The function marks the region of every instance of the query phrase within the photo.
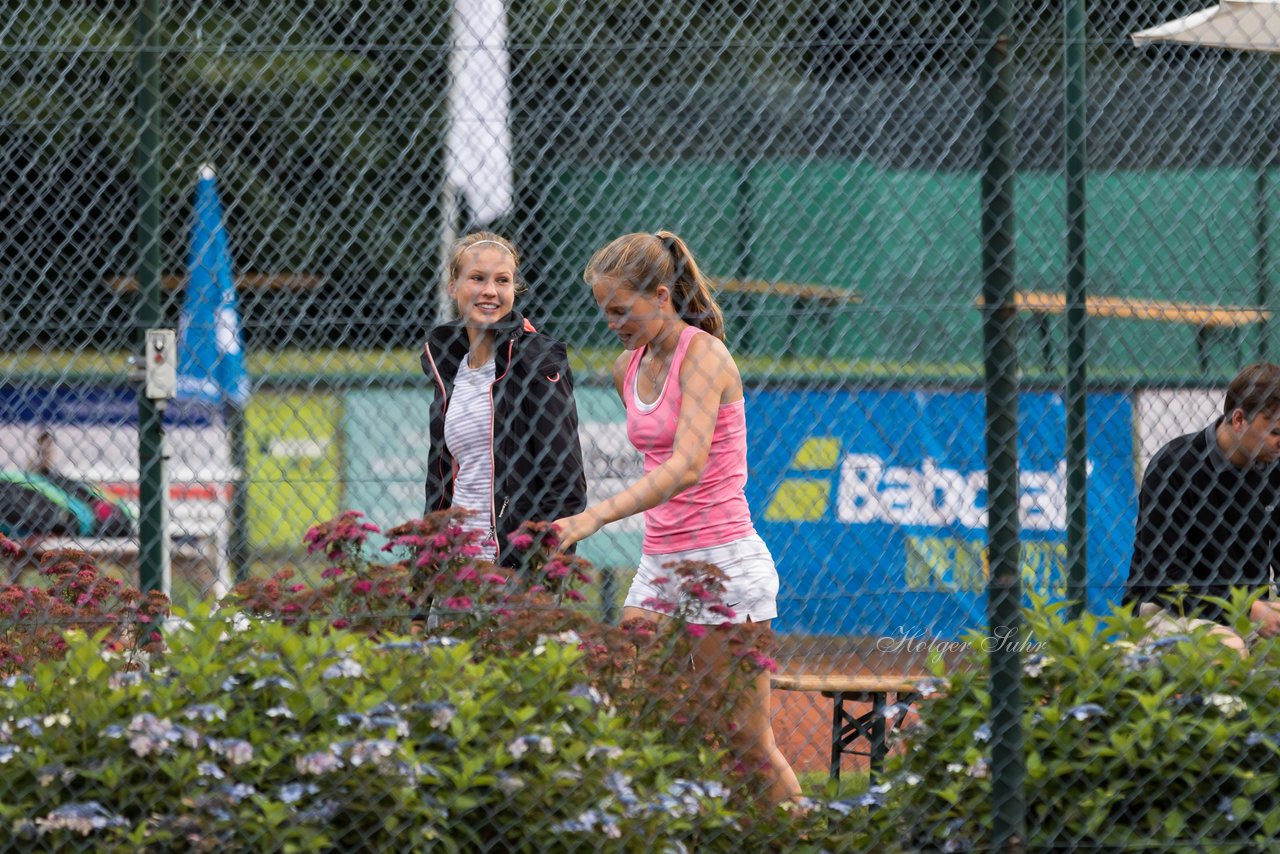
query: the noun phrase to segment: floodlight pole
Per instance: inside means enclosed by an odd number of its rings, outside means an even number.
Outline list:
[[[161,324],[161,183],[159,166],[162,146],[161,107],[159,0],[140,0],[136,19],[137,69],[138,88],[135,102],[138,136],[135,158],[138,212],[137,230],[139,301],[136,314],[136,353],[145,353],[147,331]],[[138,393],[139,513],[139,586],[143,592],[164,588],[166,537],[164,511],[163,402],[148,398],[140,385]]]
[[[1020,537],[1018,512],[1017,399],[1018,392],[1017,315],[1014,270],[1014,169],[1012,155],[1013,104],[1010,90],[1011,64],[1008,52],[1011,0],[983,0],[980,37],[984,57],[980,66],[978,115],[980,132],[982,305],[988,484],[988,550],[989,554],[988,611],[990,634],[998,640],[990,644],[992,849],[1016,853],[1025,846],[1025,760],[1022,747],[1021,696],[1021,610]]]

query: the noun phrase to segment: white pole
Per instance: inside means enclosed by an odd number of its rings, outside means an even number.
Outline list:
[[[441,275],[438,284],[436,314],[437,323],[444,323],[454,318],[454,304],[448,293],[448,264],[454,246],[458,239],[458,226],[459,214],[458,191],[451,181],[446,180],[442,189],[441,208],[442,217],[440,247],[440,263]]]

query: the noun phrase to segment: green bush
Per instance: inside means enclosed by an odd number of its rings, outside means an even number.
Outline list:
[[[635,724],[664,733],[668,743],[695,754],[724,755],[733,704],[759,672],[777,666],[764,652],[772,634],[748,623],[705,627],[687,622],[698,604],[733,613],[723,606],[724,574],[709,564],[687,561],[672,566],[661,597],[650,604],[672,618],[662,624],[640,619],[619,627],[602,623],[580,605],[587,598],[580,588],[593,580],[594,570],[584,559],[558,551],[558,538],[550,523],[526,523],[511,539],[523,562],[518,573],[481,558],[480,533],[462,527],[463,511],[446,509],[390,529],[386,549],[402,559],[389,565],[370,561],[365,548],[367,534],[378,529],[353,510],[312,528],[306,539],[311,552],[322,552],[334,564],[324,571],[319,586],[298,582],[290,570],[238,584],[231,602],[253,616],[280,620],[302,632],[351,631],[377,639],[391,632],[467,639],[477,659],[522,654],[540,645],[544,637],[572,634],[583,654],[581,680],[609,698],[621,714]],[[693,682],[689,666],[695,639],[711,631],[720,633],[734,653],[732,665],[711,698]],[[752,781],[733,786],[735,794],[746,794]]]
[[[1128,608],[1075,621],[1065,620],[1060,605],[1027,610],[1028,647],[1023,654],[1022,702],[1028,847],[1032,850],[1144,847],[1154,850],[1191,846],[1194,850],[1262,850],[1280,834],[1280,652],[1275,641],[1259,641],[1245,660],[1203,632],[1153,639]],[[878,833],[868,838],[865,825],[833,829],[834,836],[894,850],[966,851],[989,843],[992,808],[990,696],[985,654],[974,657],[972,669],[934,670],[946,679],[923,686],[928,697],[919,704],[919,723],[905,730],[884,782],[866,795]],[[1247,613],[1248,599],[1241,594],[1230,605],[1239,616]],[[967,641],[976,650],[986,650],[992,641],[975,635]]]
[[[67,655],[9,679],[1,689],[0,828],[13,841],[40,842],[51,850],[78,843],[99,850],[329,850],[457,850],[556,851],[601,843],[639,851],[657,839],[699,848],[734,831],[725,784],[705,775],[716,763],[669,747],[654,732],[632,726],[581,681],[581,654],[572,640],[549,639],[525,656],[475,661],[469,643],[394,637],[376,643],[355,634],[304,635],[278,622],[211,618],[202,612],[169,634],[162,667],[128,671],[102,652],[100,640],[71,630]]]
[[[95,596],[69,611],[62,601],[90,577],[83,556],[66,557],[46,589],[23,590],[23,601],[48,601],[60,621],[17,619],[6,630],[23,642],[54,639],[0,682],[0,848],[35,845],[56,851],[73,844],[96,851],[243,850],[768,851],[807,845],[804,834],[823,827],[824,803],[803,812],[772,809],[754,797],[754,769],[735,768],[724,750],[732,684],[773,666],[750,627],[692,627],[683,619],[693,600],[713,602],[722,590],[722,573],[704,563],[673,566],[666,624],[603,625],[579,608],[579,586],[592,580],[588,563],[556,551],[554,531],[534,524],[521,536],[527,565],[515,574],[478,560],[454,513],[435,514],[388,532],[402,560],[387,565],[370,561],[363,546],[371,526],[349,511],[308,533],[308,543],[333,561],[318,586],[295,580],[288,572],[242,584],[222,611],[172,619],[161,638],[149,616],[164,617],[159,599],[127,621],[96,622]],[[724,695],[709,704],[691,687],[687,666],[692,638],[707,631],[724,631],[738,654]]]

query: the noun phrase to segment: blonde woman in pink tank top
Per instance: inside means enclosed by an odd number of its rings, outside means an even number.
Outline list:
[[[658,580],[672,561],[695,560],[714,564],[727,574],[725,601],[734,621],[768,625],[777,614],[778,575],[771,554],[754,529],[744,491],[747,475],[747,449],[743,385],[737,365],[723,342],[723,318],[706,281],[684,241],[670,232],[629,234],[616,239],[596,253],[583,273],[596,301],[625,348],[614,364],[614,382],[626,408],[628,437],[645,459],[645,475],[627,488],[575,515],[556,520],[563,544],[572,545],[612,522],[643,512],[645,519],[643,554],[621,618],[662,621],[669,617],[645,605],[663,596]],[[730,741],[745,766],[768,769],[769,798],[776,804],[802,795],[795,773],[777,747],[772,729],[769,673],[760,673],[734,711]],[[732,658],[722,632],[709,631],[698,640],[693,665],[707,683],[717,684],[716,675],[727,673]],[[727,621],[723,611],[696,620],[714,626]]]

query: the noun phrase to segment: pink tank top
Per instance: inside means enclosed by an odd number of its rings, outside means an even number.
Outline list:
[[[644,554],[665,554],[728,543],[755,533],[744,491],[747,478],[747,454],[745,400],[719,406],[706,466],[698,483],[645,513]],[[647,404],[639,400],[636,384],[643,349],[634,350],[624,379],[623,398],[626,405],[628,438],[643,456],[646,474],[671,458],[682,398],[679,377],[685,354],[693,335],[706,333],[689,326],[681,334],[666,380],[656,402]]]

